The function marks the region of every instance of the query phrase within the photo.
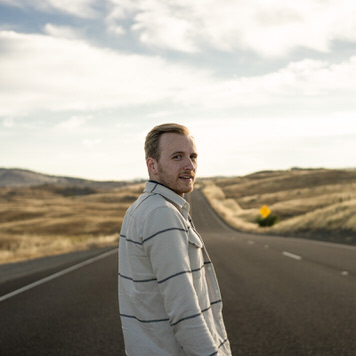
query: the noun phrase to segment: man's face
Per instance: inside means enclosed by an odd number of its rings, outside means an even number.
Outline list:
[[[170,188],[183,197],[184,193],[192,192],[193,188],[197,166],[197,151],[193,139],[189,136],[182,135],[175,133],[164,133],[160,138],[159,146],[160,150],[160,156],[159,160],[155,162],[156,167],[155,171],[156,173],[154,179]]]

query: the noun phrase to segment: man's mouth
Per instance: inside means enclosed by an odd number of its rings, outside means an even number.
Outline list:
[[[179,178],[184,180],[187,181],[193,180],[195,178],[191,175],[183,175],[179,176]]]

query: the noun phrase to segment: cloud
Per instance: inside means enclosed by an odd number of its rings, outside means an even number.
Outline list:
[[[33,8],[40,11],[53,13],[58,11],[64,13],[72,15],[77,17],[84,18],[91,18],[96,17],[97,13],[94,8],[96,1],[94,0],[34,0],[0,0],[0,4],[4,4],[8,6],[20,7],[21,8]]]
[[[15,123],[13,118],[8,117],[3,119],[2,124],[4,128],[11,128],[15,126]]]
[[[22,0],[0,0],[0,4],[2,4],[8,6],[21,7],[21,5],[23,6],[24,1]]]
[[[195,28],[194,24],[182,16],[172,16],[168,8],[158,7],[153,11],[148,11],[137,14],[135,18],[136,22],[132,27],[132,31],[139,33],[140,41],[144,44],[151,47],[159,47],[172,50],[191,53],[198,52],[198,48],[194,41],[194,35]]]
[[[332,111],[344,105],[344,110],[355,110],[354,99],[356,92],[356,56],[342,62],[335,64],[317,60],[304,60],[291,63],[277,71],[258,76],[240,77],[227,80],[220,80],[207,86],[187,88],[185,92],[177,93],[177,99],[186,105],[200,104],[206,108],[217,109],[236,108],[234,109],[253,108],[258,111],[264,108],[273,108],[278,111],[290,114],[310,111],[312,110],[321,112],[325,110]]]
[[[78,30],[68,26],[58,26],[49,23],[45,25],[44,30],[45,33],[50,36],[55,37],[70,39],[79,39],[83,37],[83,36],[82,32]]]
[[[162,103],[199,110],[212,109],[244,108],[257,109],[272,107],[288,111],[297,105],[295,111],[315,108],[332,110],[332,104],[343,106],[343,110],[354,111],[354,98],[356,94],[356,56],[338,63],[307,59],[291,63],[275,72],[248,77],[218,78],[211,72],[182,64],[172,63],[160,57],[127,54],[92,46],[79,39],[71,39],[43,35],[23,34],[10,31],[0,31],[0,45],[3,49],[0,54],[1,65],[0,70],[0,116],[13,116],[39,111],[66,111],[70,110],[89,111],[113,108],[122,108],[137,105],[151,105]]]
[[[174,112],[166,111],[156,111],[147,115],[147,117],[155,119],[159,119],[162,118],[166,119],[170,117],[174,114],[175,114]]]
[[[165,1],[155,0],[149,0],[123,1],[111,0],[117,21],[129,18],[133,20],[132,30],[138,34],[141,42],[147,46],[192,53],[209,48],[230,52],[241,50],[249,50],[268,57],[275,57],[286,56],[292,51],[299,48],[306,48],[322,52],[328,52],[334,40],[356,42],[356,23],[353,15],[356,10],[356,3],[351,0],[331,0],[327,1],[313,0],[286,1],[282,0],[275,0],[264,2],[257,0],[246,1],[240,0],[204,0],[197,2],[186,0]]]
[[[2,79],[0,85],[0,115],[4,115],[27,113],[38,110],[52,110],[56,111],[75,110],[93,110],[107,108],[114,108],[138,104],[142,105],[163,100],[173,100],[177,92],[184,91],[185,87],[198,84],[202,85],[207,77],[207,73],[200,70],[179,65],[171,64],[162,58],[119,53],[112,50],[95,47],[88,44],[83,41],[35,34],[24,34],[11,31],[0,31],[0,46],[4,49],[0,53],[1,66],[0,73]]]
[[[258,0],[202,0],[198,1],[182,0],[163,1],[159,0],[106,0],[101,3],[100,11],[96,0],[0,0],[2,4],[53,13],[63,13],[81,18],[100,19],[104,16],[108,32],[121,36],[130,31],[138,38],[140,42],[151,49],[160,49],[191,53],[195,53],[210,49],[227,52],[252,51],[265,57],[285,57],[295,50],[302,48],[325,53],[330,51],[334,41],[356,42],[356,23],[353,15],[356,11],[356,3],[352,0],[302,0],[296,1],[272,0],[265,2]]]
[[[113,5],[114,5],[106,16],[105,20],[107,27],[108,32],[115,34],[120,36],[126,33],[124,27],[118,24],[119,21],[125,19],[126,15],[122,8],[118,6],[121,3],[115,4],[115,0],[112,0]],[[128,2],[125,0],[120,0],[120,2],[125,2],[125,9],[129,8],[131,3],[133,3],[132,1]]]
[[[65,130],[72,131],[77,129],[83,126],[90,118],[91,117],[79,116],[72,116],[72,117],[65,121],[61,122],[60,123],[56,125],[56,128]]]
[[[90,148],[96,146],[101,143],[102,140],[100,139],[84,139],[83,141],[82,139],[82,144],[87,147]]]

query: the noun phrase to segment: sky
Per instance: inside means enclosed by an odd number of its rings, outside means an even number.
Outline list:
[[[262,170],[288,169],[295,167],[355,168],[356,132],[356,1],[349,0],[134,0],[0,0],[0,167],[29,169],[43,173],[100,180],[126,180],[147,178],[143,146],[146,133],[157,124],[175,122],[187,126],[195,139],[198,151],[198,176],[239,176]]]

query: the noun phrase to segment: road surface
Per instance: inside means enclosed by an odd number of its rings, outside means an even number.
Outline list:
[[[191,197],[193,218],[206,243],[217,273],[224,301],[224,317],[234,355],[266,356],[273,355],[296,355],[341,356],[356,355],[356,247],[298,239],[261,236],[236,232],[223,223],[212,210],[199,192],[194,192]],[[49,269],[29,269],[29,273],[15,274],[16,278],[0,278],[0,355],[47,355],[124,355],[117,301],[117,250],[103,251],[94,261],[81,254],[76,261],[63,258],[63,262],[51,263]],[[0,267],[0,274],[5,269]],[[9,268],[6,273],[11,276]]]

